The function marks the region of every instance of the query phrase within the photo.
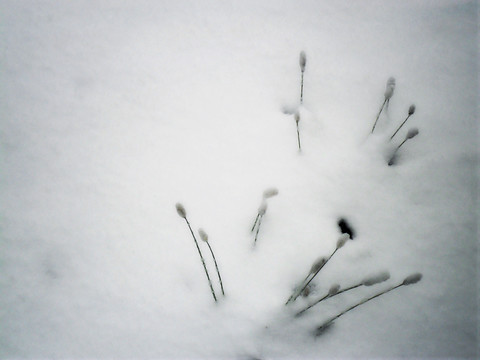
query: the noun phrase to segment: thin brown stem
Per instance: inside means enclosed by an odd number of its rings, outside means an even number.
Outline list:
[[[215,266],[217,273],[223,296],[225,296],[225,294],[222,279],[220,275],[220,274],[217,262],[213,251],[209,242],[208,241],[206,242],[207,244],[211,254],[214,261]]]
[[[407,121],[411,115],[409,114],[406,118],[393,134],[390,139],[391,141],[393,138],[403,126]]]
[[[253,232],[260,216],[260,213],[258,213],[256,217],[255,221],[251,229],[251,232]]]
[[[324,296],[316,301],[312,303],[302,310],[296,313],[295,316],[297,317],[301,315],[308,310],[319,303],[327,299],[335,296],[347,291],[354,289],[363,285],[362,283],[355,285],[348,288],[343,289],[332,295],[328,294]]]
[[[257,230],[255,235],[254,244],[256,244],[258,235],[259,233],[260,228],[262,219],[263,219],[263,215],[260,215],[260,216],[258,220]]]
[[[385,99],[380,109],[380,110],[377,115],[376,119],[372,128],[371,133],[373,133],[375,129],[377,123],[380,115],[384,107],[387,102],[388,99],[386,97]]]
[[[337,247],[333,252],[319,268],[314,274],[305,284],[305,285],[298,290],[293,294],[295,294],[291,299],[290,301],[287,301],[287,303],[295,301],[298,297],[303,291],[310,283],[320,271],[328,262],[331,259],[338,249]]]
[[[300,152],[302,151],[301,146],[300,136],[299,129],[299,124],[300,123],[296,122],[297,133],[297,137],[299,150]]]
[[[366,299],[365,299],[341,312],[335,316],[326,321],[316,329],[316,334],[318,335],[320,334],[330,325],[337,319],[346,313],[367,302],[376,298],[393,290],[398,288],[403,285],[405,284],[402,283],[400,284],[392,287]]]
[[[215,301],[216,302],[217,302],[217,298],[215,294],[215,292],[211,282],[205,262],[196,238],[193,231],[187,218],[186,217],[184,218],[189,228],[193,238],[196,246],[203,265],[205,272],[211,291],[213,297]]]
[[[303,104],[303,94],[304,78],[304,71],[302,71],[301,74],[301,90],[300,99],[300,103]]]

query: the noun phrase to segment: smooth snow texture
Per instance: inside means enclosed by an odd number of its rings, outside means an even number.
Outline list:
[[[196,358],[443,357],[474,358],[477,354],[478,237],[477,22],[478,5],[473,1],[313,1],[302,0],[268,1],[1,1],[0,188],[1,263],[0,290],[0,358]],[[333,253],[340,233],[336,222],[344,216],[357,235],[343,246],[312,281],[311,300],[324,296],[334,283],[347,288],[380,271],[390,271],[391,280],[371,287],[362,287],[323,301],[296,320],[292,315],[311,301],[301,297],[287,308],[283,305],[317,258]],[[203,227],[215,252],[226,293],[223,299],[206,243],[200,243],[219,301],[215,305],[189,229],[174,207],[180,201],[195,232]],[[342,316],[321,338],[312,338],[313,329],[339,312],[419,271],[424,276],[419,283],[397,289]],[[254,248],[251,229],[265,190],[274,186],[280,194],[270,198]],[[396,89],[373,134],[371,128],[383,100],[386,80],[393,75]],[[413,126],[421,132],[399,149],[396,166],[386,166],[390,155]],[[306,54],[303,103],[300,107],[300,51]],[[416,104],[416,112],[390,143],[388,139],[408,114],[410,104]],[[298,153],[295,112],[299,113],[302,153]]]

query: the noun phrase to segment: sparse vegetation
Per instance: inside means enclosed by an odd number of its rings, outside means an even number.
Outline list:
[[[301,51],[299,59],[299,63],[301,71],[301,86],[300,99],[300,103],[303,104],[303,91],[304,79],[304,75],[306,64],[306,55],[304,51]]]
[[[185,209],[183,205],[179,203],[176,204],[176,209],[179,216],[185,220],[187,224],[192,236],[194,241],[199,255],[206,275],[212,295],[215,301],[216,302],[217,302],[217,298],[210,278],[205,262],[204,258],[201,251],[191,226],[187,218],[187,214]]]
[[[294,117],[295,117],[297,133],[297,137],[299,152],[303,151],[302,150],[301,147],[300,134],[299,130],[300,114],[297,112],[296,112]]]
[[[342,234],[338,240],[335,249],[329,257],[323,257],[316,260],[312,266],[308,275],[299,286],[297,286],[295,290],[285,304],[286,305],[296,300],[298,297],[316,276],[320,271],[328,262],[334,255],[338,250],[344,246],[349,237],[347,234]]]
[[[296,313],[295,316],[299,316],[314,306],[328,298],[335,296],[348,291],[352,290],[361,286],[372,286],[379,283],[386,281],[390,278],[390,273],[385,271],[370,277],[366,278],[359,283],[341,290],[340,291],[340,286],[336,284],[332,286],[327,294],[309,305],[302,310]]]
[[[334,321],[348,312],[367,302],[385,294],[398,288],[402,286],[406,286],[414,284],[420,281],[423,275],[419,273],[415,273],[409,276],[408,276],[399,284],[382,291],[373,296],[369,297],[350,307],[331,318],[322,323],[321,325],[316,328],[315,333],[316,336],[320,335],[332,325]]]
[[[223,297],[225,294],[222,280],[218,266],[213,250],[209,242],[209,239],[207,234],[203,229],[199,229],[198,232],[201,239],[206,243],[208,247],[214,262],[222,293]]]
[[[395,78],[391,77],[387,80],[386,89],[384,95],[384,101],[376,117],[374,124],[372,128],[371,133],[373,133],[377,124],[379,118],[382,111],[386,106],[387,110],[390,100],[393,95],[395,87],[396,81],[395,83]]]
[[[407,121],[415,112],[416,108],[415,105],[412,104],[409,108],[408,110],[408,114],[406,118],[402,123],[396,130],[390,138],[391,141],[393,138],[403,126]]]
[[[258,209],[257,215],[255,219],[254,223],[251,229],[251,232],[254,232],[256,227],[256,229],[254,241],[254,245],[256,245],[257,240],[262,220],[266,212],[268,207],[267,202],[268,199],[277,195],[279,194],[278,189],[274,188],[268,188],[263,192],[262,201]]]
[[[411,128],[406,135],[405,139],[402,142],[394,151],[388,162],[389,167],[390,166],[395,164],[396,163],[397,153],[398,151],[408,140],[413,138],[419,134],[419,130],[416,128]]]

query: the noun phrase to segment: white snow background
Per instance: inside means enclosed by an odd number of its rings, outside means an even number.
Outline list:
[[[200,358],[246,359],[358,357],[475,358],[477,354],[478,232],[478,150],[477,1],[333,1],[305,0],[181,1],[1,1],[0,5],[1,149],[0,358]],[[334,282],[345,288],[380,270],[390,270],[391,280],[373,287],[356,289],[319,304],[299,319],[291,315],[311,300],[300,298],[287,308],[284,304],[295,285],[307,274],[314,259],[331,254],[340,234],[336,221],[345,216],[357,233],[316,276],[313,299],[322,296]],[[208,234],[224,281],[226,297],[222,298],[207,247],[200,243],[220,302],[214,303],[191,233],[174,208],[181,201],[195,231],[202,226]],[[344,315],[322,336],[314,338],[311,331],[325,320],[361,300],[398,283],[414,271],[424,274],[419,284],[401,287]],[[250,230],[264,190],[276,186],[280,195],[270,199],[255,248]],[[299,105],[300,82],[299,53],[303,50],[307,56],[300,125],[303,153],[298,152],[293,112]],[[396,90],[373,135],[369,133],[383,100],[388,77],[396,77]],[[413,126],[421,132],[401,148],[396,166],[387,166],[386,157]],[[391,143],[387,139],[406,116],[411,103],[418,109]]]

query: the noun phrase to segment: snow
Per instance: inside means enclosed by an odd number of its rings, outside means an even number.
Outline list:
[[[1,1],[1,7],[0,206],[0,358],[207,358],[244,359],[361,357],[470,358],[478,357],[478,135],[477,2],[456,0],[418,1],[212,1]],[[183,203],[193,230],[205,229],[219,265],[227,296],[214,303],[189,229],[174,209],[177,202]],[[296,284],[305,277],[316,258],[331,255],[340,234],[336,223],[345,216],[358,235],[342,247],[314,279],[314,294],[283,306]],[[356,289],[320,303],[299,319],[292,316],[312,299],[322,297],[335,282],[346,288],[384,269],[392,275],[387,283]],[[326,334],[316,338],[311,333],[321,322],[418,271],[424,275],[418,284],[401,287],[342,316]],[[269,199],[256,246],[250,231],[265,189],[276,186],[280,194]],[[374,133],[369,134],[391,75],[396,79],[395,92]],[[413,126],[421,132],[401,148],[396,166],[387,166],[388,156]],[[300,83],[299,52],[307,53],[303,105],[299,107]],[[417,111],[392,141],[387,141],[414,103]],[[200,242],[218,296],[220,291],[208,249]],[[302,153],[298,152],[294,115],[299,110]]]

